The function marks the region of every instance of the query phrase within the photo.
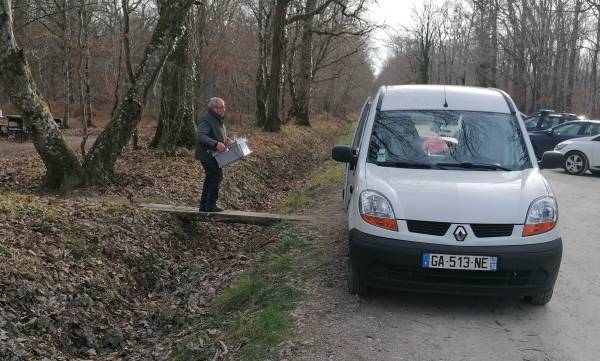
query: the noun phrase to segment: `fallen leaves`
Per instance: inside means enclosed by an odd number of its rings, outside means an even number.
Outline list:
[[[254,253],[275,240],[278,236],[259,226],[186,222],[170,216],[146,212],[132,206],[131,201],[147,200],[184,205],[196,205],[202,178],[201,166],[188,151],[170,159],[157,151],[127,149],[117,164],[117,177],[112,185],[78,190],[66,197],[40,192],[44,171],[43,165],[35,155],[0,159],[0,327],[0,360],[36,359],[63,360],[82,358],[102,360],[124,359],[129,360],[166,359],[175,346],[182,347],[182,354],[230,357],[231,352],[224,343],[210,344],[211,335],[200,328],[183,346],[180,334],[189,335],[189,327],[197,327],[212,299],[239,273],[248,267]],[[277,209],[310,172],[329,156],[329,150],[341,128],[340,122],[316,123],[314,128],[285,127],[281,134],[268,134],[249,129],[236,129],[236,133],[246,135],[254,152],[249,158],[226,167],[221,200],[227,208],[268,211]]]

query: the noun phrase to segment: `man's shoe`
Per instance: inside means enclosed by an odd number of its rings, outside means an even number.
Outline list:
[[[205,209],[205,212],[222,212],[225,210],[215,205],[214,206],[210,206]]]

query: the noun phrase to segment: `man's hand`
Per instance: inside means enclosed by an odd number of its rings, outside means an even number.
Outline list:
[[[221,153],[225,152],[227,150],[227,146],[224,144],[220,142],[218,142],[216,146],[216,150]]]

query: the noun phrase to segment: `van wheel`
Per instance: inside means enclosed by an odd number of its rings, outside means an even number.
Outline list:
[[[350,294],[355,294],[363,297],[368,295],[368,287],[366,283],[359,275],[354,269],[352,263],[351,259],[349,257],[348,261],[347,278],[348,276],[347,284],[348,290]]]
[[[545,305],[552,299],[553,293],[553,288],[549,291],[533,296],[529,296],[525,297],[525,300],[529,303],[536,305]]]
[[[563,166],[566,172],[572,175],[578,175],[583,173],[587,170],[588,166],[588,162],[586,157],[583,153],[576,151],[571,152],[567,153],[564,159],[564,164]]]

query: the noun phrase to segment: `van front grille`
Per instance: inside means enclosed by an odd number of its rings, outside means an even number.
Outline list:
[[[477,238],[498,237],[507,237],[512,235],[513,231],[514,225],[510,224],[471,224],[471,227]]]
[[[406,220],[409,232],[415,233],[439,236],[444,236],[447,232],[451,225],[451,223],[426,221]],[[514,227],[512,224],[470,224],[471,227],[476,237],[480,238],[499,237],[507,237],[512,235]]]
[[[444,236],[450,227],[450,223],[424,221],[406,220],[409,232],[418,233],[439,236]]]

